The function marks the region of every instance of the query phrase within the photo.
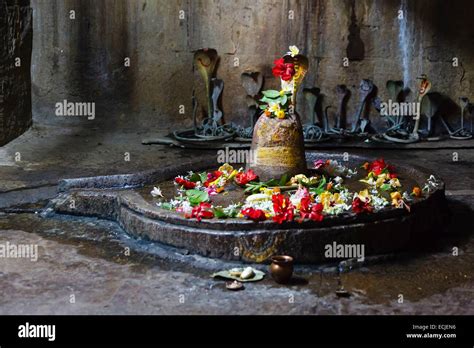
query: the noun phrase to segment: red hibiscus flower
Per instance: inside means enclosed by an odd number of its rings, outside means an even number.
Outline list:
[[[241,212],[246,218],[252,220],[256,222],[266,220],[266,216],[264,211],[259,209],[254,209],[256,208],[248,207],[250,208],[243,209]]]
[[[285,63],[283,58],[281,58],[274,61],[274,66],[272,70],[273,75],[276,77],[280,77],[282,80],[287,81],[291,80],[295,73],[294,64],[290,63]]]
[[[312,205],[311,200],[309,197],[305,197],[301,199],[300,208],[300,215],[301,217],[299,221],[300,222],[307,218],[313,221],[322,221],[323,217],[322,212],[324,207],[321,203],[313,204]]]
[[[287,222],[293,221],[294,215],[294,208],[289,199],[289,198],[282,194],[274,194],[272,197],[273,208],[275,215],[273,218],[274,221],[280,224],[285,221],[289,221]]]
[[[191,189],[195,188],[196,184],[197,183],[192,182],[180,177],[176,177],[175,180],[176,183],[181,186],[185,188],[186,189]]]
[[[395,170],[393,166],[386,164],[383,158],[380,158],[365,166],[368,171],[374,172],[374,174],[378,176],[379,175],[386,169],[389,174],[390,178],[396,178],[397,176],[394,172]]]
[[[250,169],[246,172],[241,173],[237,173],[235,177],[235,181],[238,185],[243,186],[250,182],[258,179],[258,176],[254,173],[252,169]]]
[[[209,187],[209,184],[218,179],[223,173],[220,171],[213,171],[209,173],[207,173],[207,180],[202,184],[206,187]]]
[[[213,214],[211,203],[201,202],[200,204],[192,209],[191,215],[184,216],[187,218],[195,218],[199,221],[200,221],[204,218],[205,219],[209,219],[214,217],[214,212]]]
[[[365,212],[369,213],[373,211],[373,207],[369,204],[369,202],[362,201],[359,197],[357,197],[353,200],[352,205],[352,210],[357,214],[363,213]]]

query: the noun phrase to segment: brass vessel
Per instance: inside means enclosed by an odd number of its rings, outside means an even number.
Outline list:
[[[270,266],[270,273],[273,279],[278,283],[283,284],[288,283],[292,276],[293,272],[293,259],[291,256],[281,255],[271,257],[272,263]]]

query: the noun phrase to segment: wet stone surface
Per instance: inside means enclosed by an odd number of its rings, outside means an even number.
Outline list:
[[[439,239],[428,239],[424,250],[401,255],[388,256],[384,262],[366,265],[341,274],[342,285],[352,296],[338,299],[335,293],[339,285],[334,265],[316,268],[296,268],[296,277],[291,285],[278,285],[267,276],[262,282],[246,284],[244,291],[232,292],[225,289],[225,282],[211,279],[210,274],[224,266],[214,261],[198,259],[186,263],[184,259],[193,258],[183,250],[165,250],[145,241],[137,241],[128,237],[112,222],[66,216],[45,218],[35,213],[55,190],[39,195],[37,189],[23,194],[19,189],[41,185],[56,185],[60,178],[129,173],[166,166],[198,156],[215,156],[215,154],[140,145],[142,134],[86,134],[54,130],[47,132],[35,129],[3,147],[0,152],[0,191],[18,190],[19,198],[12,200],[24,203],[38,198],[41,203],[8,210],[0,209],[0,244],[39,244],[39,260],[0,258],[0,314],[377,314],[474,314],[474,234],[472,228],[474,201],[474,152],[470,149],[456,149],[459,161],[453,161],[453,149],[397,151],[347,149],[348,152],[425,167],[445,181],[451,221]],[[123,151],[131,151],[132,162],[123,162]],[[0,193],[0,203],[5,203],[13,197]],[[23,153],[22,162],[13,161],[16,151]],[[459,256],[452,256],[452,247],[459,247]],[[404,298],[404,304],[398,303],[400,293]],[[125,255],[126,247],[130,247],[130,256]],[[71,294],[75,296],[75,303],[70,303]],[[333,152],[342,154],[344,149]]]
[[[225,289],[225,282],[211,279],[211,271],[185,263],[165,259],[148,243],[127,238],[114,223],[87,218],[73,218],[66,216],[55,216],[45,219],[36,214],[8,214],[0,217],[0,243],[37,244],[39,257],[36,262],[26,259],[3,259],[0,265],[0,313],[5,314],[266,314],[334,314],[410,313],[474,314],[474,239],[465,231],[459,230],[416,254],[400,256],[382,263],[356,269],[341,275],[342,286],[352,295],[347,298],[338,298],[334,292],[339,289],[338,277],[332,268],[297,268],[293,282],[285,286],[274,283],[268,276],[261,282],[246,284],[246,290],[235,293]],[[471,214],[470,210],[457,208],[458,215],[455,221],[461,221]],[[452,256],[452,245],[459,245],[459,256]],[[400,293],[404,298],[404,304],[397,303]],[[71,294],[75,296],[75,303],[70,303]],[[130,255],[125,251],[130,247]],[[456,208],[454,203],[449,207]]]

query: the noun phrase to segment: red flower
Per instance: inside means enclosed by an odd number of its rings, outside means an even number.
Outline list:
[[[288,197],[287,197],[282,194],[275,194],[272,196],[273,208],[275,215],[273,218],[274,221],[280,224],[285,221],[293,221],[294,215],[294,208],[290,201]]]
[[[380,175],[383,170],[387,167],[383,158],[373,161],[369,166],[369,171],[375,172],[373,173],[376,175]]]
[[[250,207],[241,211],[242,214],[248,219],[250,219],[256,222],[258,221],[262,221],[266,220],[266,216],[264,211],[259,209],[255,209],[255,208]]]
[[[369,164],[366,168],[369,172],[374,172],[374,174],[378,176],[379,175],[386,169],[389,174],[390,178],[395,178],[398,176],[393,172],[395,171],[394,167],[386,164],[383,158],[381,158],[376,160]]]
[[[307,218],[314,221],[322,221],[323,217],[322,213],[324,206],[320,203],[315,204],[311,204],[311,200],[309,197],[305,197],[301,199],[300,206],[300,215],[301,217],[299,221],[300,222]]]
[[[191,215],[184,216],[187,218],[195,218],[199,221],[204,218],[205,219],[209,219],[214,217],[214,213],[213,213],[211,204],[209,203],[201,202],[200,204],[192,209]]]
[[[195,188],[196,184],[196,183],[189,181],[180,177],[176,177],[175,180],[176,183],[181,186],[185,188],[186,189],[191,189]]]
[[[352,205],[352,210],[357,214],[359,214],[365,212],[369,213],[373,211],[373,207],[369,204],[369,202],[362,201],[359,197],[357,197],[353,200]]]
[[[236,174],[235,179],[236,183],[239,185],[243,186],[250,182],[255,180],[258,179],[258,176],[254,173],[252,169],[249,169],[247,172],[239,173]]]
[[[207,173],[207,180],[203,183],[204,187],[208,187],[210,183],[211,183],[219,178],[223,173],[220,171],[212,171],[214,172]]]
[[[283,58],[281,58],[274,61],[274,66],[272,70],[273,75],[276,77],[280,77],[282,80],[287,81],[291,80],[295,73],[294,64],[290,63],[285,63]]]

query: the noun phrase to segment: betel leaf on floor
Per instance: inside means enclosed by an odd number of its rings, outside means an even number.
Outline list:
[[[211,275],[211,277],[216,278],[220,278],[236,280],[242,282],[250,282],[259,281],[263,279],[265,275],[265,273],[261,271],[253,269],[255,270],[253,270],[255,274],[253,278],[245,279],[243,279],[238,276],[234,276],[230,274],[227,270],[217,272]]]

